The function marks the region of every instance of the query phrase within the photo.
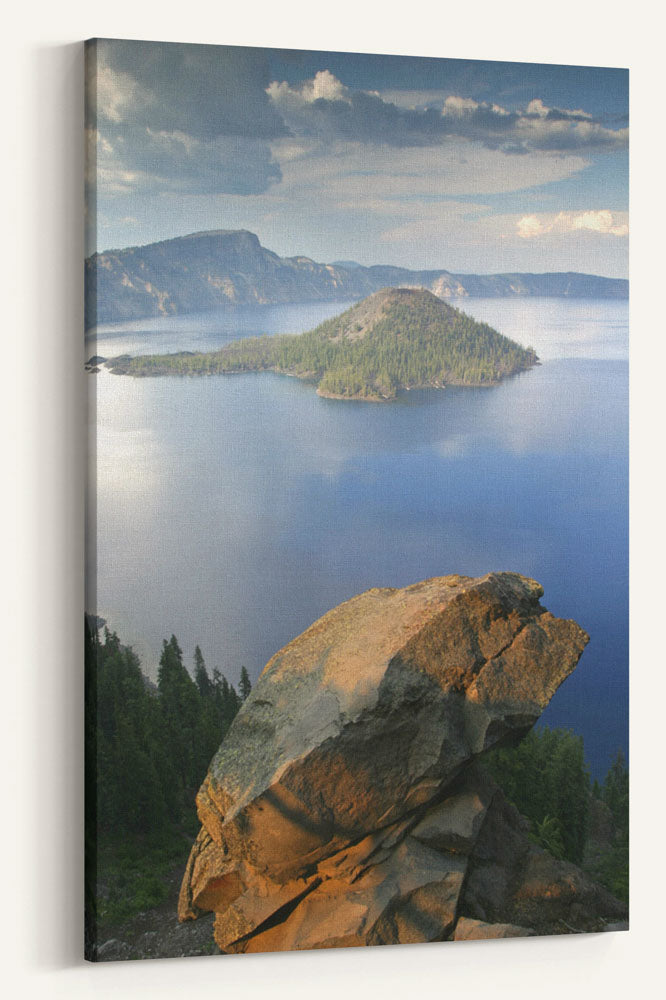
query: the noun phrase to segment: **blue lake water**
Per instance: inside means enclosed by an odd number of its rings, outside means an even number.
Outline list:
[[[405,393],[396,403],[378,404],[320,399],[309,384],[269,373],[199,378],[130,379],[103,373],[95,377],[97,453],[97,610],[140,655],[146,670],[154,676],[162,639],[175,632],[189,661],[198,642],[210,669],[217,665],[235,684],[242,664],[256,677],[269,656],[332,606],[371,586],[401,586],[432,575],[512,570],[537,578],[545,587],[544,605],[556,615],[575,618],[592,636],[575,673],[562,685],[543,718],[549,725],[568,725],[583,735],[592,773],[602,776],[618,747],[627,748],[628,682],[628,427],[627,302],[472,298],[459,303],[465,311],[537,350],[544,364],[490,389],[455,388]],[[249,309],[106,327],[87,346],[102,355],[214,347],[236,336],[307,329],[345,306],[336,304]]]

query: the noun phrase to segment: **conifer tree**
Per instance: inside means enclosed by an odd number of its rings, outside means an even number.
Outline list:
[[[166,739],[168,746],[168,755],[173,764],[183,789],[195,787],[197,781],[200,763],[196,736],[197,722],[200,704],[200,698],[196,685],[183,665],[182,652],[174,635],[168,641],[164,640],[158,675],[158,686]]]
[[[198,644],[195,648],[194,658],[195,666],[195,680],[200,695],[204,698],[208,697],[212,695],[212,685],[206,667],[204,659]]]
[[[246,667],[242,666],[241,668],[239,686],[239,692],[241,700],[245,701],[249,695],[252,687]]]
[[[619,749],[616,758],[608,772],[602,790],[603,801],[608,805],[615,821],[624,823],[628,814],[629,794],[629,778],[624,755]]]

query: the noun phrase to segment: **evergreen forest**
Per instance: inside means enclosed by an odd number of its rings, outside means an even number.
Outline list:
[[[505,795],[530,822],[532,840],[558,858],[569,860],[582,868],[619,898],[627,903],[629,887],[629,778],[625,757],[619,751],[603,782],[595,781],[591,784],[585,761],[583,739],[569,729],[541,727],[529,732],[516,747],[496,749],[483,758],[483,766],[502,789]]]
[[[136,654],[105,627],[101,635],[89,617],[85,629],[85,701],[86,774],[85,785],[86,891],[86,949],[99,939],[100,928],[121,922],[136,912],[158,905],[166,898],[166,876],[177,865],[184,869],[191,842],[198,828],[194,799],[212,758],[252,686],[245,666],[241,668],[238,692],[216,668],[210,674],[197,645],[189,672],[175,635],[163,643],[156,686],[147,679]]]

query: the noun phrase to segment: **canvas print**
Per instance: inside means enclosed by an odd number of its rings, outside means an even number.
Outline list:
[[[85,370],[90,402],[86,596],[86,956],[99,961],[430,943],[459,946],[471,940],[606,932],[628,928],[628,214],[628,75],[625,69],[459,60],[447,43],[440,58],[97,39],[86,43],[86,143]]]

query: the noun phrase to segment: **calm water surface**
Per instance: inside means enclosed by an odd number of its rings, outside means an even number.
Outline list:
[[[371,586],[401,586],[432,575],[514,570],[538,579],[545,587],[544,605],[557,615],[575,618],[592,636],[578,668],[560,689],[543,718],[549,725],[569,725],[582,734],[593,773],[603,773],[616,749],[627,745],[628,575],[627,532],[627,303],[603,301],[476,299],[459,303],[464,310],[536,350],[545,363],[494,388],[412,392],[387,405],[319,399],[311,385],[269,373],[191,378],[133,379],[103,373],[95,378],[97,433],[97,610],[140,655],[147,672],[155,674],[162,639],[175,632],[189,662],[198,641],[209,667],[219,666],[234,684],[243,663],[254,678],[274,652],[332,606]],[[214,347],[240,335],[304,330],[345,307],[339,304],[250,309],[107,327],[87,346],[103,355]]]

